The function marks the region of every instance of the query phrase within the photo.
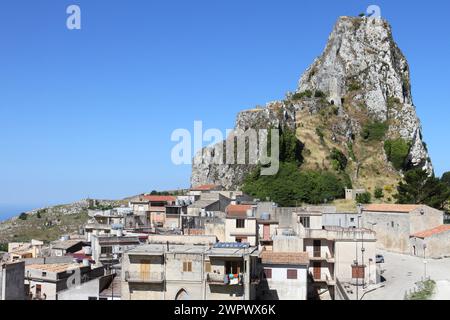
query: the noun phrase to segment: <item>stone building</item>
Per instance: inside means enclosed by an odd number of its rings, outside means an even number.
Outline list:
[[[443,212],[437,210],[425,205],[410,205],[388,204],[373,204],[362,207],[362,215],[363,227],[375,231],[377,235],[377,247],[386,250],[406,254],[411,254],[413,249],[410,240],[410,236],[422,231],[431,229],[443,225]]]
[[[415,256],[426,258],[442,258],[450,256],[450,225],[442,225],[431,229],[423,231],[413,234],[410,238],[411,254]]]

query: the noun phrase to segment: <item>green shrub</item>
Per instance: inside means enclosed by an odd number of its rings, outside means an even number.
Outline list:
[[[435,281],[431,280],[427,280],[425,281],[419,282],[417,285],[417,290],[410,294],[405,296],[406,301],[407,300],[429,300],[433,295],[435,291],[436,283]]]
[[[364,192],[366,193],[358,194],[356,197],[356,201],[361,204],[370,204],[371,202],[371,194],[368,192]]]
[[[311,98],[313,95],[312,91],[310,90],[305,90],[305,91],[297,93],[296,93],[291,97],[295,100],[299,100],[305,97],[307,98]]]
[[[411,144],[403,139],[397,139],[393,140],[387,140],[384,145],[385,152],[388,159],[397,170],[405,169],[407,165],[406,161],[410,150]]]
[[[348,87],[348,91],[357,91],[361,89],[361,85],[356,81],[353,81],[349,83]]]
[[[335,148],[332,149],[330,157],[332,160],[333,168],[337,171],[343,171],[346,169],[348,162],[348,161],[345,155],[339,150]]]
[[[314,96],[316,98],[324,98],[326,97],[325,93],[320,90],[316,90]]]
[[[385,196],[384,195],[382,188],[377,187],[374,192],[374,195],[376,199],[381,199]]]
[[[324,143],[324,134],[322,130],[322,129],[317,127],[315,131],[317,135],[320,139],[321,142]]]
[[[367,141],[379,141],[383,140],[388,129],[388,125],[387,122],[370,122],[363,126],[361,134],[362,138]]]

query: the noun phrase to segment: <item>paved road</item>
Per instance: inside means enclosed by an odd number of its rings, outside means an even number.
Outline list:
[[[385,286],[365,295],[363,300],[403,300],[405,296],[405,292],[415,288],[415,283],[421,280],[425,273],[425,266],[422,258],[386,252],[380,250],[377,252],[384,256],[386,262],[382,265],[382,269],[386,271],[381,275],[386,279]],[[450,259],[441,259],[439,260],[427,259],[426,270],[426,275],[437,282],[437,288],[436,293],[433,299],[440,300],[450,300]]]

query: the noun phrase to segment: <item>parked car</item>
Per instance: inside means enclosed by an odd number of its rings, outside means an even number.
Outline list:
[[[384,257],[383,255],[378,255],[380,254],[376,255],[376,261],[377,265],[379,263],[383,263],[385,262]]]

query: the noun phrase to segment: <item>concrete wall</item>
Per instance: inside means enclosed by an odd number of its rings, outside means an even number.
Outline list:
[[[81,284],[72,288],[62,291],[58,293],[58,300],[89,300],[90,297],[98,299],[100,290],[99,281],[101,279],[95,279]]]
[[[213,223],[205,222],[205,235],[212,235],[216,236],[218,241],[220,242],[224,242],[226,241],[225,228],[225,223]]]
[[[365,274],[365,283],[377,283],[376,270],[376,245],[374,241],[367,242],[357,241],[337,241],[335,245],[335,277],[339,279],[342,282],[352,282],[352,266],[357,259],[358,263],[366,265]],[[361,250],[364,246],[364,258]]]
[[[334,226],[346,228],[354,228],[358,227],[358,218],[359,214],[357,213],[324,213],[322,217],[324,227],[325,226]]]
[[[364,227],[372,230],[376,232],[377,242],[377,248],[383,249],[399,253],[409,254],[410,250],[409,238],[410,236],[410,222],[408,213],[387,213],[364,211],[362,217]],[[372,224],[376,223],[376,225]]]
[[[444,224],[444,214],[443,212],[427,206],[424,206],[420,208],[413,211],[409,214],[411,227],[409,232],[412,234],[423,231],[431,229]]]
[[[4,264],[0,266],[0,300],[25,300],[24,279],[24,274],[25,262],[16,262],[14,263],[10,263]]]
[[[303,252],[304,250],[304,240],[296,236],[274,236],[273,241],[273,251],[276,252]]]
[[[272,279],[266,279],[267,284],[262,284],[260,290],[258,290],[258,298],[265,300],[307,300],[307,275],[308,271],[306,266],[294,265],[278,265],[264,264],[263,268],[270,268],[272,271]],[[292,270],[297,270],[297,279],[287,279],[287,269]]]

